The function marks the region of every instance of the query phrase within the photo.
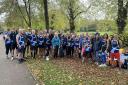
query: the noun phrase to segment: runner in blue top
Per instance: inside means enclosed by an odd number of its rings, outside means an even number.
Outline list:
[[[12,56],[11,60],[13,60],[14,56],[14,51],[17,51],[17,49],[16,36],[17,34],[15,30],[11,30],[10,36],[11,42],[11,52],[12,50],[11,55]]]
[[[118,41],[114,36],[113,39],[111,41],[111,47],[112,45],[111,53],[115,53],[119,52],[119,45]]]
[[[9,50],[11,53],[11,42],[10,38],[8,34],[7,34],[5,35],[4,36],[5,44],[6,52],[6,56],[8,59]]]
[[[70,44],[71,49],[71,56],[73,57],[74,56],[74,52],[75,42],[75,36],[73,34],[70,41],[71,45]]]
[[[38,43],[39,53],[39,57],[43,57],[43,51],[44,45],[43,47],[44,41],[43,33],[41,31],[38,36]]]
[[[92,42],[93,47],[92,45],[93,49],[93,54],[96,66],[97,65],[99,65],[100,57],[99,59],[99,54],[101,50],[102,46],[101,38],[99,33],[96,33],[94,38]]]
[[[83,48],[84,49],[83,54],[83,62],[85,58],[86,62],[90,61],[89,60],[90,57],[93,63],[92,50],[92,48],[90,36],[89,36],[87,32],[86,34],[83,45],[84,45]]]
[[[23,61],[23,55],[25,47],[25,39],[23,35],[23,29],[19,29],[19,34],[17,34],[16,38],[18,49],[18,59],[19,63],[22,63]]]
[[[37,51],[37,35],[35,34],[35,30],[32,30],[32,32],[30,40],[31,51],[31,55],[34,59],[35,58]]]
[[[49,34],[47,32],[46,37],[46,51],[45,56],[46,60],[49,60],[49,53],[51,49],[51,41],[49,37]]]
[[[60,46],[60,38],[58,37],[58,33],[56,32],[52,40],[52,45],[54,52],[54,56],[53,54],[54,58],[56,58],[58,57],[58,50]]]
[[[27,55],[28,56],[30,52],[30,43],[31,33],[31,29],[29,28],[27,33],[26,31],[26,36],[27,38],[26,43],[27,43],[26,47]]]

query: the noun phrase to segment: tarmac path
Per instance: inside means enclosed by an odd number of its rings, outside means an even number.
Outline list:
[[[36,82],[29,71],[28,70],[25,64],[24,63],[20,64],[18,64],[17,60],[11,61],[11,59],[7,59],[5,53],[5,48],[3,39],[1,34],[0,36],[0,85],[36,85]]]

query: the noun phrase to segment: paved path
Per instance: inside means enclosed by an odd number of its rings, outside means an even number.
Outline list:
[[[28,70],[25,64],[18,64],[17,61],[13,60],[15,61],[11,61],[10,59],[6,59],[4,45],[1,34],[0,37],[0,85],[36,85],[36,80],[35,82],[32,76]]]

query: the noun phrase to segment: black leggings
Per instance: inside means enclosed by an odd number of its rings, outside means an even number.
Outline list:
[[[37,53],[37,46],[31,46],[31,55],[34,59]]]
[[[74,52],[74,48],[70,46],[67,46],[66,51],[67,56],[73,56]]]
[[[10,54],[9,53],[10,50],[11,52],[11,46],[9,45],[5,45],[6,51],[6,55]]]
[[[53,54],[54,58],[58,57],[58,52],[59,46],[55,46],[54,51],[54,56]]]
[[[23,58],[25,58],[26,46],[25,47],[23,51]]]

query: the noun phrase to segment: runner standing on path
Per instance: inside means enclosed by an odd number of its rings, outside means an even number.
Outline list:
[[[4,52],[5,50],[3,38],[0,34],[0,55],[1,53],[0,60],[0,85],[36,85],[36,83],[31,75],[28,70],[24,63],[22,64],[17,64],[16,61],[10,62],[11,60],[6,59],[6,54]]]

